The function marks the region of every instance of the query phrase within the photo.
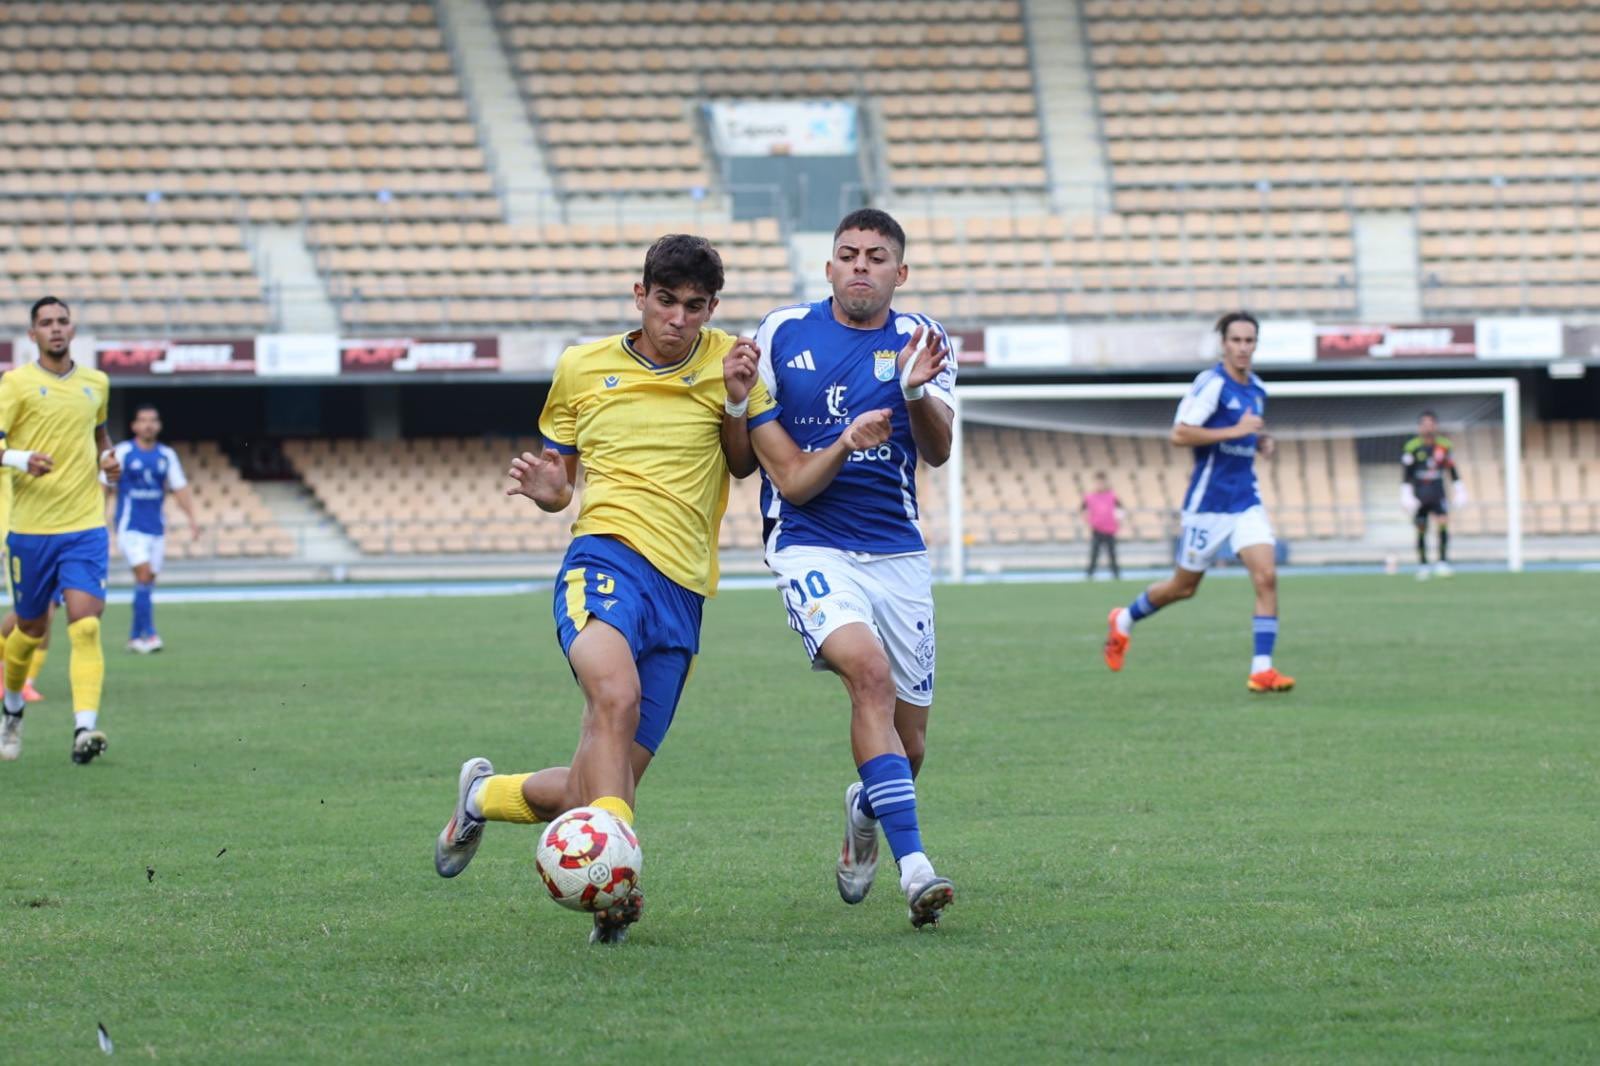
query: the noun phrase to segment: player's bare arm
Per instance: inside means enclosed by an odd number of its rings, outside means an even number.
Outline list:
[[[858,416],[849,423],[837,439],[825,449],[812,452],[802,451],[778,422],[767,422],[748,434],[755,451],[782,496],[792,504],[803,505],[827,488],[853,453],[882,444],[890,438],[892,426],[892,415],[889,409],[877,409]]]
[[[947,366],[950,353],[939,331],[918,327],[899,354],[897,363],[901,372],[901,384],[905,397],[913,439],[920,457],[932,466],[942,466],[949,458],[952,445],[954,412],[943,402],[928,397],[921,391],[926,384],[934,380]]]
[[[114,443],[105,425],[97,426],[95,433],[96,445],[100,452],[99,469],[104,474],[108,484],[116,484],[121,475],[121,464],[116,455]]]
[[[189,523],[191,534],[191,539],[197,540],[201,537],[202,530],[198,520],[192,493],[188,486],[174,490],[171,495],[184,513]]]
[[[723,374],[727,395],[721,430],[721,446],[732,476],[743,479],[756,471],[759,462],[750,440],[745,411],[751,390],[757,378],[758,348],[752,339],[740,337],[723,359]]]
[[[1220,442],[1238,439],[1261,432],[1265,422],[1258,414],[1246,413],[1240,419],[1238,423],[1232,426],[1213,429],[1181,423],[1174,424],[1169,441],[1176,447],[1202,447]]]
[[[531,499],[543,510],[554,514],[563,510],[570,504],[574,493],[577,473],[577,455],[566,456],[547,446],[538,454],[526,451],[511,460],[508,476],[517,483],[505,491],[507,496],[523,495]]]

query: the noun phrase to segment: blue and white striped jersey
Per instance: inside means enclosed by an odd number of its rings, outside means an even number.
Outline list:
[[[125,440],[116,445],[115,452],[122,468],[117,487],[115,526],[119,534],[131,531],[157,536],[164,535],[163,505],[167,491],[185,488],[188,483],[176,451],[161,442],[147,451],[132,440]]]
[[[1257,438],[1254,434],[1234,440],[1224,441],[1194,449],[1194,467],[1182,508],[1184,513],[1239,513],[1261,503],[1254,467]],[[1220,362],[1196,377],[1188,394],[1180,404],[1174,422],[1211,429],[1234,427],[1248,411],[1264,417],[1267,393],[1260,379],[1252,373],[1247,384],[1236,383]]]
[[[757,331],[760,376],[779,408],[778,420],[802,450],[819,450],[831,444],[855,416],[881,407],[892,410],[892,437],[882,445],[852,454],[829,487],[801,507],[784,500],[763,471],[762,502],[767,549],[771,551],[800,544],[879,554],[894,554],[926,550],[919,528],[915,478],[918,458],[899,381],[898,354],[919,327],[946,333],[940,324],[925,316],[891,310],[884,328],[869,330],[853,328],[834,319],[830,299],[782,308],[768,314]],[[927,395],[953,408],[954,363],[926,385]]]

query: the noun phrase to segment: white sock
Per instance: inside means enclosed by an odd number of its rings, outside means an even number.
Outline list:
[[[1127,608],[1121,608],[1116,617],[1116,628],[1120,634],[1126,636],[1130,634],[1133,624],[1131,613]]]
[[[470,786],[466,804],[466,810],[469,815],[482,821],[484,816],[481,804],[481,799],[488,777],[483,777]]]
[[[936,875],[925,854],[919,851],[907,854],[899,860],[901,891],[909,893],[912,887],[921,885]]]
[[[97,711],[93,710],[80,710],[75,713],[75,728],[80,729],[92,730],[96,728],[97,718]]]
[[[21,693],[4,690],[3,703],[5,710],[14,713],[20,713],[26,708],[26,702]]]
[[[1269,655],[1256,655],[1252,657],[1251,670],[1252,675],[1268,670],[1272,668],[1272,657]]]

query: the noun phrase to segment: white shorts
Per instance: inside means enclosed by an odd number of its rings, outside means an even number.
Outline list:
[[[932,704],[935,666],[934,612],[930,567],[926,553],[877,557],[823,547],[799,546],[772,552],[767,560],[777,577],[777,587],[783,596],[791,628],[800,635],[815,670],[830,669],[818,652],[825,639],[842,626],[860,621],[870,627],[887,652],[898,699],[923,708]]]
[[[1178,567],[1193,572],[1204,572],[1211,566],[1224,541],[1229,541],[1235,554],[1251,546],[1277,543],[1263,508],[1257,505],[1238,513],[1193,513],[1184,515],[1179,550]]]
[[[148,563],[153,573],[160,573],[164,559],[164,536],[150,534],[130,530],[118,533],[118,540],[121,551],[130,566],[136,567]]]

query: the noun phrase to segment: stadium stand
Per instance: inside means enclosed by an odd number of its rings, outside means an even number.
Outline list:
[[[1194,208],[1259,209],[1266,181],[1276,208],[1412,207],[1420,195],[1430,205],[1491,206],[1505,199],[1505,183],[1512,180],[1525,203],[1570,203],[1572,177],[1600,177],[1600,92],[1592,58],[1600,11],[1561,0],[1539,0],[1510,7],[1478,0],[1445,0],[1429,4],[1342,2],[1321,5],[1260,3],[1254,0],[1084,0],[1092,58],[1119,209],[1164,209],[1177,196]]]
[[[728,269],[727,295],[718,311],[720,322],[747,323],[795,296],[795,280],[787,248],[775,219],[728,223],[697,221],[605,224],[567,223],[521,226],[493,223],[318,223],[309,228],[308,239],[347,329],[368,330],[448,325],[455,327],[570,325],[601,332],[614,323],[638,322],[630,288],[638,279],[644,248],[663,232],[686,231],[706,235],[720,247]]]
[[[1600,205],[1527,206],[1507,205],[1495,208],[1430,208],[1417,212],[1423,302],[1427,311],[1471,313],[1511,308],[1527,311],[1582,311],[1593,307],[1600,292],[1600,258],[1595,257],[1594,233],[1600,230]]]
[[[175,559],[190,559],[256,557],[286,557],[294,553],[294,538],[276,522],[255,487],[247,481],[213,441],[171,443],[183,463],[203,533],[199,540],[190,539],[185,518],[169,496],[164,509],[169,534],[166,539],[166,556]]]
[[[501,0],[496,7],[503,40],[522,79],[526,97],[563,188],[573,192],[678,192],[711,184],[692,103],[699,98],[752,99],[861,95],[881,113],[890,185],[897,190],[1041,188],[1046,182],[1029,54],[1018,0],[928,0],[811,4],[782,0],[712,0],[695,6],[695,18],[676,23],[683,10],[665,2]],[[620,49],[637,58],[626,71],[613,70]],[[860,26],[875,26],[872,44],[864,46]]]
[[[915,265],[907,287],[934,317],[953,322],[1132,315],[1151,317],[1210,315],[1218,306],[1249,306],[1266,313],[1353,315],[1355,308],[1355,267],[1349,215],[1342,212],[1290,212],[1271,215],[1198,212],[1181,213],[1026,217],[933,217],[911,220],[919,230],[910,256]]]

